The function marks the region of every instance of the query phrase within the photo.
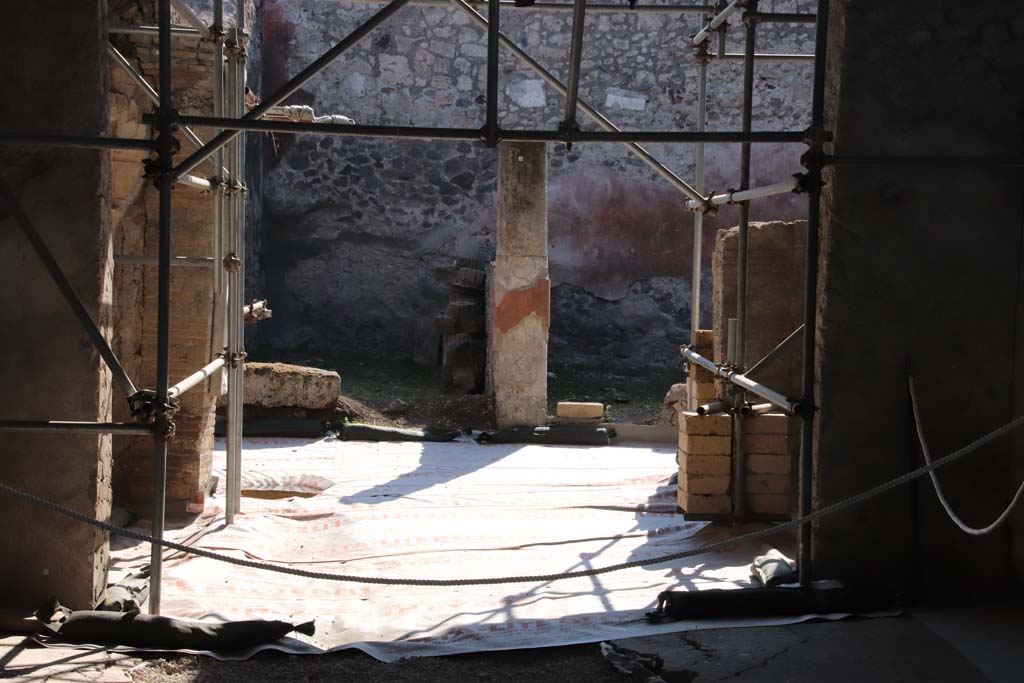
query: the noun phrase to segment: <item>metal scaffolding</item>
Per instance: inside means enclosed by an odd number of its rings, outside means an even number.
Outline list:
[[[683,357],[733,384],[736,393],[715,405],[733,411],[737,433],[742,431],[742,416],[776,407],[801,417],[800,515],[811,513],[811,438],[814,415],[814,351],[821,168],[828,163],[873,163],[872,158],[829,158],[822,149],[828,137],[823,128],[824,60],[829,0],[818,0],[817,14],[758,12],[758,0],[734,0],[711,5],[638,5],[573,2],[537,2],[525,8],[506,0],[392,0],[259,104],[247,110],[245,97],[247,32],[244,0],[237,1],[233,27],[225,28],[223,0],[213,1],[213,24],[207,27],[183,0],[157,0],[158,26],[111,26],[110,34],[157,35],[159,50],[158,88],[154,89],[112,45],[108,57],[130,76],[157,108],[142,120],[153,127],[153,140],[0,131],[0,144],[138,150],[157,155],[146,166],[159,191],[157,330],[155,391],[135,387],[9,187],[0,179],[0,200],[9,208],[129,401],[136,423],[35,422],[0,420],[0,430],[152,434],[154,447],[153,537],[163,539],[168,440],[174,436],[174,417],[180,396],[223,370],[228,374],[226,516],[230,525],[240,508],[242,409],[245,355],[243,325],[271,314],[265,302],[244,303],[245,241],[245,149],[239,134],[248,131],[441,140],[470,140],[492,148],[506,141],[621,143],[685,196],[694,216],[692,325],[695,332],[700,326],[701,237],[704,213],[724,204],[740,205],[740,237],[737,300],[737,366],[718,365],[685,347]],[[336,118],[284,121],[278,107],[297,90],[406,5],[457,8],[487,33],[486,117],[480,128],[441,128],[337,123]],[[692,39],[699,70],[697,131],[622,131],[579,96],[585,16],[587,11],[701,14],[703,26]],[[807,266],[803,345],[803,395],[797,399],[787,397],[749,378],[743,356],[746,310],[746,255],[750,200],[790,192],[808,194]],[[215,293],[214,327],[224,329],[226,345],[208,364],[171,387],[169,380],[170,317],[170,274],[172,266],[212,267]],[[814,61],[812,124],[807,131],[752,131],[753,72],[756,61]],[[498,124],[499,56],[501,45],[565,97],[564,117],[556,130],[502,130]],[[557,79],[499,29],[501,10],[573,12],[567,84]],[[172,39],[183,37],[213,42],[213,116],[182,116],[174,110],[172,92]],[[172,186],[177,183],[214,193],[214,256],[173,256],[171,250]],[[743,111],[741,131],[706,131],[708,66],[715,60],[743,60]],[[750,145],[761,143],[807,144],[803,175],[762,188],[750,188]],[[817,23],[815,55],[756,54],[755,35],[760,23]],[[741,144],[740,187],[735,191],[705,196],[704,145],[712,142]],[[645,142],[697,144],[697,182],[689,185],[639,144]],[[741,55],[725,53],[725,34],[729,18],[740,12],[745,26],[745,50]],[[150,612],[160,612],[162,556],[160,545],[152,544]],[[745,514],[742,441],[737,441],[734,492],[737,517]],[[811,526],[801,526],[800,572],[803,583],[811,579]],[[178,129],[196,151],[176,162]],[[576,121],[580,110],[602,130],[582,131]],[[212,127],[214,138],[204,143],[189,126]],[[118,262],[151,263],[150,257],[117,256]],[[190,26],[172,26],[172,5]],[[212,174],[207,177],[193,175],[209,159]],[[752,405],[743,398],[747,392],[769,402]],[[709,49],[710,38],[718,33],[718,52]],[[486,17],[476,8],[487,5]]]

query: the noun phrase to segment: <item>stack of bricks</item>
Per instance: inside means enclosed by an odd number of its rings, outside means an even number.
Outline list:
[[[678,505],[686,513],[692,515],[729,515],[732,509],[732,499],[730,494],[732,467],[732,416],[725,414],[698,415],[694,412],[684,411],[679,413],[679,446],[677,460],[679,465],[678,488]]]
[[[788,417],[780,412],[746,417],[743,421],[743,437],[747,463],[746,481],[748,509],[754,516],[784,516],[789,514],[791,482],[791,458],[788,448]]]
[[[715,375],[708,370],[691,363],[688,366],[687,393],[692,408],[715,401],[720,396],[715,384]],[[713,359],[713,330],[697,330],[694,335],[694,343],[690,346],[695,352],[709,359]]]

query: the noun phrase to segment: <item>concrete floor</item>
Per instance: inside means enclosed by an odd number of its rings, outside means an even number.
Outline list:
[[[618,641],[618,646],[661,655],[666,663],[661,677],[668,683],[731,681],[957,681],[1018,681],[1024,668],[1024,654],[1019,646],[1019,625],[1024,615],[1024,604],[1006,604],[987,608],[912,611],[902,617],[819,622],[778,627],[706,630]],[[17,681],[132,683],[215,681],[254,683],[279,680],[298,681],[504,681],[528,683],[567,680],[615,683],[645,678],[617,673],[603,658],[597,644],[544,649],[483,653],[455,657],[410,659],[387,665],[354,651],[307,657],[267,653],[245,662],[223,662],[201,657],[142,658],[117,653],[55,649],[21,649],[21,637],[0,638],[0,678]]]

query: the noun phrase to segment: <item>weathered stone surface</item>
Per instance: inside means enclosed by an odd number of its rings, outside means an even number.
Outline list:
[[[703,495],[689,492],[679,487],[677,499],[679,506],[686,513],[697,515],[709,514],[714,515],[725,515],[730,513],[732,508],[731,498],[727,495]]]
[[[0,414],[4,419],[110,421],[112,390],[123,403],[120,387],[111,387],[111,374],[84,333],[11,214],[10,206],[0,210],[0,306],[4,312],[4,332],[0,336],[0,374],[5,384],[0,396]],[[102,136],[107,133],[107,69],[103,42],[106,30],[105,3],[41,0],[7,12],[0,30],[0,76],[5,88],[0,103],[0,129]],[[110,152],[77,149],[4,147],[0,152],[3,179],[50,250],[103,334],[110,335],[112,289],[110,179]],[[106,584],[108,549],[107,533],[5,495],[0,497],[0,518],[5,522],[0,538],[0,607],[35,608],[54,595],[73,609],[91,609]],[[108,519],[111,511],[111,436],[4,432],[0,458],[0,480],[99,519]]]
[[[456,255],[491,260],[495,253],[496,152],[473,142],[323,138],[277,135],[268,168],[262,236],[269,299],[290,302],[276,307],[274,324],[259,328],[262,357],[280,357],[296,348],[327,358],[335,345],[387,357],[410,357],[417,319],[435,316],[444,304],[444,290],[433,281],[432,270]],[[678,367],[678,346],[690,338],[692,223],[682,195],[620,145],[580,144],[550,147],[549,202],[552,293],[551,360],[633,368]],[[367,124],[480,127],[484,112],[486,34],[455,8],[409,6],[344,55],[344,64],[327,70],[294,96],[326,113],[339,112]],[[662,15],[591,16],[596,37],[584,51],[582,97],[601,110],[611,94],[616,104],[604,111],[617,125],[630,130],[696,130],[697,68],[688,41],[700,22],[700,15]],[[364,3],[305,0],[264,0],[264,94],[270,92],[325,51],[374,10]],[[809,64],[759,62],[755,91],[757,127],[802,130],[809,122]],[[564,99],[547,87],[523,86],[539,77],[507,54],[502,57],[501,125],[505,128],[555,128],[563,116]],[[524,11],[502,13],[502,30],[556,74],[568,55],[570,14]],[[739,128],[740,64],[716,64],[709,106],[722,130]],[[769,184],[800,170],[799,145],[755,146],[753,184]],[[738,145],[708,146],[708,189],[734,187],[739,166]],[[803,53],[813,49],[813,26],[772,25],[772,49]],[[652,145],[650,151],[683,179],[693,180],[695,159],[694,145]],[[715,229],[735,223],[735,209],[726,207],[705,222],[704,315],[711,315],[709,258]],[[804,215],[805,199],[786,195],[754,204],[754,217],[791,219]],[[812,11],[810,0],[776,0],[772,11]],[[405,82],[391,84],[392,63],[406,57],[411,74]],[[593,126],[581,112],[580,126]]]
[[[340,377],[337,372],[315,368],[279,363],[254,363],[245,364],[244,399],[245,405],[268,407],[294,407],[314,410],[326,407],[337,400],[340,390]]]
[[[748,366],[756,362],[792,333],[803,321],[806,238],[806,221],[751,223],[748,240],[748,267],[745,359]],[[737,260],[738,228],[718,231],[713,260],[714,342],[714,361],[725,363],[728,338],[727,330],[728,318],[736,316]],[[797,341],[778,353],[758,374],[758,381],[785,395],[798,396],[801,391],[801,343]]]

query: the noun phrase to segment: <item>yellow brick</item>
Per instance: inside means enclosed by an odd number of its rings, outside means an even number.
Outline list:
[[[695,412],[684,411],[679,414],[680,432],[691,435],[711,435],[732,437],[732,419],[730,415],[726,414],[699,415]]]
[[[564,418],[584,419],[591,418],[599,418],[603,417],[605,410],[604,405],[600,403],[568,402],[559,402],[556,407],[556,416]]]
[[[694,397],[698,404],[710,402],[719,398],[719,394],[715,386],[714,382],[696,382],[691,378],[687,381],[688,395]]]
[[[788,454],[787,442],[788,438],[784,435],[758,434],[752,434],[744,433],[744,448],[749,453],[782,454]]]
[[[788,434],[788,416],[780,413],[770,413],[766,414],[749,416],[744,419],[744,429],[747,434],[760,434],[783,435]]]
[[[723,455],[727,456],[731,455],[732,447],[732,437],[724,436],[694,435],[684,434],[680,434],[679,439],[679,448],[681,451],[691,455]]]
[[[748,474],[746,478],[747,490],[748,494],[788,494],[790,489],[790,479],[789,475],[766,474]]]
[[[719,514],[723,515],[731,513],[732,505],[731,497],[724,495],[710,495],[692,494],[680,489],[677,498],[679,506],[688,514]]]
[[[755,514],[766,515],[787,515],[789,512],[789,496],[785,495],[769,494],[756,494],[749,495],[747,500],[750,511]]]
[[[682,452],[678,452],[677,459],[679,467],[680,479],[696,475],[731,475],[731,457],[720,455],[693,455]]]
[[[705,475],[686,475],[681,473],[679,477],[678,484],[679,488],[689,494],[712,495],[724,495],[728,494],[731,483],[731,477],[727,474],[715,475],[711,476]]]
[[[715,374],[705,368],[691,364],[689,368],[689,375],[696,384],[713,384],[715,380]]]
[[[775,454],[762,454],[755,453],[747,455],[747,472],[753,474],[763,474],[788,475],[791,470],[791,459],[789,455]]]

